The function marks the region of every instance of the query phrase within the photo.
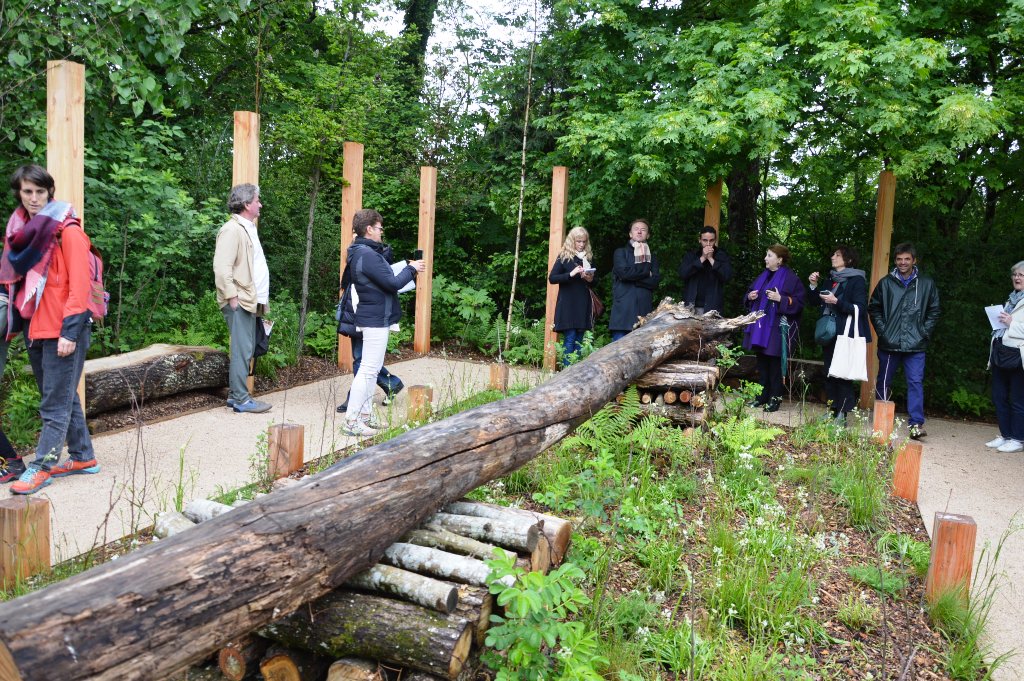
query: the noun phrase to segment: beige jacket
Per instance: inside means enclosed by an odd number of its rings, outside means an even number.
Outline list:
[[[257,312],[257,296],[253,273],[254,250],[252,242],[242,225],[232,217],[223,225],[218,233],[213,265],[218,305],[223,308],[230,298],[237,296],[242,308],[254,314]]]

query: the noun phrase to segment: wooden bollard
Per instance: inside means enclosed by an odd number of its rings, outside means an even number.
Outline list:
[[[874,405],[872,435],[873,439],[880,444],[886,444],[889,440],[894,429],[895,411],[895,403],[891,401],[881,400],[876,400]]]
[[[965,599],[968,595],[971,579],[977,528],[975,522],[970,516],[935,512],[932,538],[931,559],[926,580],[926,597],[931,603],[942,594],[951,590],[959,590]]]
[[[509,372],[509,366],[503,362],[499,362],[490,364],[490,372],[489,389],[503,392],[507,392],[508,388]]]
[[[273,480],[278,478],[285,477],[302,467],[304,460],[304,426],[299,424],[284,423],[282,424],[272,424],[268,430],[268,477]]]
[[[11,497],[0,501],[0,584],[4,588],[8,588],[29,577],[50,570],[50,505],[48,499],[33,497]]]
[[[417,385],[409,387],[408,421],[424,421],[428,419],[432,412],[432,406],[433,390],[430,386]]]
[[[908,441],[902,447],[895,460],[894,470],[893,488],[895,495],[906,500],[916,502],[918,497],[920,470],[923,447],[920,442]]]

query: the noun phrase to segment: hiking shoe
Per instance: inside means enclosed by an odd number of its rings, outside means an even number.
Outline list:
[[[100,466],[94,458],[88,461],[78,461],[69,459],[65,463],[50,468],[50,475],[53,477],[59,477],[71,474],[76,474],[80,473],[93,474],[100,472]]]
[[[1008,453],[1024,451],[1024,443],[1014,439],[1009,439],[996,449],[997,452]]]
[[[362,421],[346,422],[346,423],[342,431],[347,435],[355,437],[371,437],[377,434],[378,431]]]
[[[21,476],[26,469],[21,457],[8,459],[0,459],[0,484],[12,482]]]
[[[51,476],[49,472],[35,466],[29,466],[21,475],[17,481],[12,484],[11,488],[11,492],[15,494],[33,494],[51,483]]]
[[[918,440],[928,435],[921,425],[914,424],[909,427],[909,436],[911,439]]]
[[[989,448],[998,448],[1007,442],[1007,439],[1002,437],[1003,436],[999,436],[991,440],[984,445]]]
[[[255,400],[250,397],[250,398],[242,402],[234,404],[232,408],[237,413],[264,413],[270,410],[273,406],[268,403]]]

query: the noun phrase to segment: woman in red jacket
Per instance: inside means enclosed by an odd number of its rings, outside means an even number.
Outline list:
[[[27,321],[26,341],[30,362],[41,394],[40,411],[42,427],[35,457],[11,488],[14,494],[31,494],[50,484],[51,478],[78,473],[98,473],[99,469],[77,391],[90,341],[92,320],[88,305],[91,285],[89,258],[91,244],[70,204],[53,200],[54,180],[45,169],[37,165],[26,165],[16,169],[10,185],[21,203],[8,221],[5,245],[0,263],[0,283],[9,286],[10,297],[8,334],[14,333]],[[58,463],[66,441],[70,458],[62,464]]]

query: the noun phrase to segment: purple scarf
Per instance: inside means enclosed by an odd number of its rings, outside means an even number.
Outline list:
[[[753,311],[763,311],[765,315],[752,324],[746,325],[745,330],[746,341],[743,345],[748,348],[767,348],[770,343],[771,337],[778,325],[778,304],[768,299],[764,292],[782,285],[785,281],[787,268],[783,266],[774,272],[765,269],[749,289],[759,291],[759,297],[753,304]]]

